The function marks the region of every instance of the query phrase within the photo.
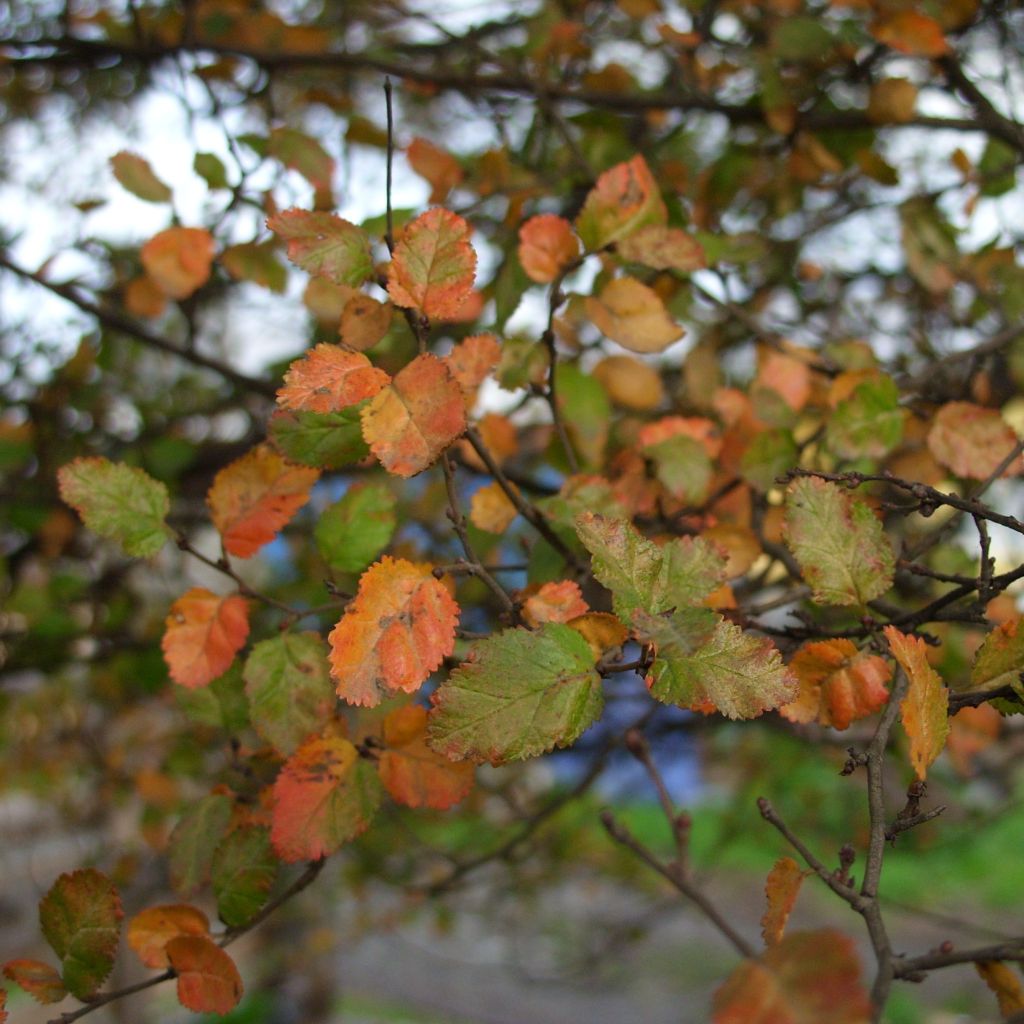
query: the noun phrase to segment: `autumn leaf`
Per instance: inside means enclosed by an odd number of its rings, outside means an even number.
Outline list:
[[[449,153],[421,137],[415,137],[407,148],[406,155],[413,170],[431,185],[430,203],[439,203],[444,201],[450,191],[462,181],[463,173],[458,161]]]
[[[394,378],[362,411],[363,438],[387,471],[408,478],[428,468],[466,428],[465,408],[462,390],[443,360],[426,352],[408,363]]]
[[[342,311],[338,330],[340,341],[349,347],[361,351],[371,348],[385,337],[391,325],[394,307],[388,302],[381,302],[365,294],[357,293],[346,302]]]
[[[987,479],[1014,450],[1019,441],[1012,428],[1003,420],[998,411],[966,402],[957,401],[944,404],[935,415],[927,437],[928,447],[938,462],[960,477],[982,480]],[[1018,453],[1002,473],[1003,477],[1024,472],[1024,458]]]
[[[333,570],[343,573],[360,573],[377,558],[390,542],[397,525],[395,496],[386,484],[376,481],[351,486],[342,498],[322,512],[314,529],[315,543],[326,564]]]
[[[370,451],[362,435],[361,413],[366,401],[333,413],[294,412],[281,410],[272,414],[268,427],[268,433],[273,444],[289,461],[323,470],[337,469],[356,463],[369,456]]]
[[[518,510],[502,486],[498,481],[493,481],[474,491],[471,497],[469,518],[473,525],[485,532],[499,535],[504,533],[518,514]]]
[[[124,287],[123,298],[125,308],[134,316],[145,318],[155,318],[161,316],[167,306],[167,297],[149,277],[143,274],[127,282]]]
[[[903,634],[893,626],[886,626],[883,631],[893,655],[906,674],[909,686],[900,707],[902,723],[910,741],[910,758],[918,778],[924,780],[928,768],[943,750],[949,729],[948,714],[948,693],[939,676],[927,661],[927,645],[923,639]]]
[[[893,674],[886,659],[857,649],[849,639],[840,638],[804,644],[791,660],[789,669],[796,674],[800,688],[799,694],[793,702],[780,708],[780,714],[790,721],[802,723],[814,722],[843,731],[853,722],[872,714],[887,702],[889,694],[886,685]]]
[[[882,459],[896,447],[902,439],[904,426],[904,414],[899,403],[899,391],[891,377],[879,376],[866,379],[857,384],[850,396],[839,402],[826,426],[826,443],[831,451],[842,458],[852,459],[863,458]]]
[[[269,134],[267,142],[267,155],[279,160],[287,167],[299,173],[318,191],[330,193],[335,162],[317,140],[303,132],[287,127],[275,127]]]
[[[774,864],[767,877],[765,886],[766,908],[761,918],[762,938],[767,946],[776,945],[782,940],[786,924],[791,913],[802,884],[804,873],[791,857],[782,857]]]
[[[527,276],[536,283],[550,283],[560,276],[579,256],[579,241],[568,221],[556,214],[541,214],[531,218],[520,227],[519,235],[518,258]]]
[[[977,650],[972,668],[970,681],[972,690],[986,690],[1009,686],[1019,692],[1021,688],[1020,676],[1024,669],[1024,631],[1021,627],[1024,620],[1020,615],[1014,615],[990,632]]]
[[[361,353],[348,351],[336,345],[321,343],[310,350],[301,358],[292,363],[285,375],[285,384],[277,393],[277,404],[285,409],[322,413],[335,412],[374,396],[390,382],[388,373],[373,366],[367,357]]]
[[[317,470],[289,464],[268,445],[264,444],[256,447],[218,472],[207,495],[207,502],[213,522],[220,534],[226,551],[241,558],[251,557],[259,548],[273,540],[277,533],[308,500],[310,490],[320,475]]]
[[[463,217],[439,207],[426,212],[406,227],[397,243],[388,272],[388,292],[395,305],[414,310],[425,317],[443,320],[457,317],[472,290],[475,276],[476,255],[469,241],[471,229]]]
[[[425,807],[442,810],[454,806],[471,791],[474,781],[474,769],[472,763],[452,761],[428,747],[426,742],[427,712],[422,706],[408,705],[391,712],[384,720],[382,741],[385,748],[379,759],[380,779],[385,789],[397,802],[410,807]]]
[[[755,387],[770,389],[780,396],[789,408],[794,411],[800,411],[810,398],[812,388],[811,371],[804,361],[784,352],[767,351],[760,353],[758,371],[755,381]]]
[[[585,615],[590,609],[583,597],[579,584],[571,580],[544,583],[526,596],[522,603],[523,620],[534,629],[545,622],[569,623],[573,620]]]
[[[118,541],[129,555],[147,557],[154,555],[161,549],[171,533],[165,522],[170,505],[168,492],[164,484],[154,480],[142,470],[99,457],[81,457],[58,469],[57,478],[61,499],[76,510],[88,528],[102,536]]]
[[[497,365],[501,355],[501,347],[495,335],[487,334],[469,336],[456,345],[444,360],[454,378],[463,392],[467,411],[473,406],[479,386],[491,373]]]
[[[429,746],[452,759],[496,763],[533,757],[557,747],[568,746],[599,717],[603,706],[601,683],[589,645],[579,633],[562,624],[547,623],[535,632],[520,628],[503,631],[475,643],[469,660],[454,670],[431,697],[433,708],[428,727]]]
[[[181,935],[203,936],[209,934],[209,921],[205,913],[193,906],[185,904],[170,904],[145,909],[134,916],[129,922],[126,934],[127,945],[137,954],[143,965],[149,968],[162,969],[170,965],[165,946],[170,940]]]
[[[974,965],[978,974],[996,997],[999,1011],[1004,1019],[1009,1019],[1024,1009],[1024,990],[1018,973],[1003,962],[991,960],[987,961],[976,961]]]
[[[869,507],[832,482],[812,477],[802,477],[792,482],[787,490],[784,536],[817,600],[832,605],[864,604],[886,592],[891,587],[894,571],[894,558],[891,546],[878,519]]]
[[[125,189],[144,201],[155,203],[169,202],[172,197],[171,189],[159,179],[146,159],[128,151],[121,151],[110,158],[110,164],[116,179]]]
[[[224,834],[231,818],[233,802],[230,797],[222,794],[211,794],[195,802],[178,822],[171,834],[168,846],[168,859],[170,879],[173,888],[182,895],[187,895],[195,891],[209,879],[210,867],[214,851]]]
[[[180,685],[190,688],[205,686],[229,669],[236,654],[244,645],[249,632],[249,603],[240,595],[218,596],[204,588],[192,588],[172,605],[165,623],[165,630],[161,645],[171,678]]]
[[[271,838],[274,850],[283,861],[317,860],[333,853],[344,843],[359,835],[368,827],[380,801],[380,782],[376,771],[370,763],[360,757],[354,745],[343,737],[331,736],[309,740],[285,763],[274,784]]]
[[[123,915],[119,894],[110,880],[96,869],[87,868],[61,875],[39,903],[39,919],[43,935],[61,962],[61,975],[65,987],[74,997],[85,1000],[93,995],[111,972],[118,947],[120,921]]]
[[[326,649],[321,636],[313,632],[279,634],[256,644],[245,663],[244,676],[252,723],[259,734],[283,754],[289,755],[312,734],[320,732],[332,715],[335,704],[334,688],[330,680]]]
[[[949,719],[949,729],[945,750],[954,768],[961,777],[968,778],[976,771],[974,761],[978,754],[990,747],[998,739],[1002,723],[1002,716],[991,704],[987,703],[974,707],[964,707]]]
[[[214,255],[214,239],[207,230],[198,228],[172,227],[157,234],[141,248],[140,258],[148,276],[169,298],[183,300],[194,294],[209,279]]]
[[[196,935],[179,935],[168,941],[166,951],[170,966],[177,974],[177,995],[182,1006],[197,1013],[226,1014],[239,1003],[243,990],[242,980],[232,959],[225,951],[208,937]]]
[[[592,375],[603,387],[614,404],[631,411],[644,412],[652,411],[662,404],[665,394],[660,375],[655,368],[631,356],[623,355],[613,355],[605,358],[594,367]]]
[[[631,351],[639,353],[659,353],[684,335],[684,329],[670,318],[661,299],[655,291],[632,277],[621,277],[608,282],[597,297],[588,296],[586,300],[587,314],[602,333]]]
[[[616,251],[622,259],[656,269],[689,273],[707,266],[704,248],[697,239],[680,229],[667,227],[661,224],[650,224],[616,242]]]
[[[374,706],[397,691],[414,692],[454,649],[455,633],[460,609],[441,581],[432,576],[431,566],[385,556],[362,575],[356,596],[329,636],[331,675],[337,684],[337,695],[353,705]]]
[[[606,612],[589,612],[569,620],[566,624],[584,637],[590,647],[596,662],[611,651],[621,647],[628,638],[630,632],[617,616]]]
[[[888,15],[875,22],[871,28],[872,35],[880,42],[902,53],[914,56],[933,58],[942,57],[949,53],[949,45],[944,36],[941,25],[934,19],[926,15],[910,10],[901,10]]]
[[[869,1024],[872,1018],[870,1001],[861,981],[861,969],[853,941],[841,933],[826,929],[817,931],[795,932],[772,945],[757,959],[745,959],[714,994],[712,1024],[829,1024]]]
[[[278,872],[278,861],[272,850],[269,829],[250,826],[234,829],[216,846],[211,863],[211,880],[220,919],[231,928],[248,924],[266,903]]]
[[[248,281],[279,294],[285,291],[288,277],[286,267],[278,261],[276,254],[277,247],[273,240],[260,243],[243,243],[227,247],[221,254],[219,260],[221,264],[235,280]]]
[[[867,113],[869,120],[879,124],[905,124],[913,120],[918,96],[918,87],[906,78],[884,78],[871,84]]]
[[[594,187],[590,192],[576,221],[576,229],[587,251],[593,252],[621,239],[626,238],[648,225],[666,223],[667,212],[655,180],[643,156],[637,155],[627,162],[616,165],[600,175]]]
[[[646,679],[653,697],[665,703],[691,708],[709,702],[727,718],[753,718],[792,699],[796,691],[796,679],[783,665],[780,654],[768,638],[751,635],[707,608],[678,608],[668,616],[653,615],[642,609],[633,614],[633,623],[640,641],[653,646],[656,656]]]
[[[35,1000],[44,1005],[59,1002],[67,997],[67,990],[58,972],[52,965],[32,959],[14,959],[3,964],[3,974],[11,981],[17,984]],[[0,1011],[4,1007],[3,999],[0,997]]]
[[[8,1014],[5,1009],[7,996],[6,990],[0,988],[0,1024],[5,1024],[8,1020]]]
[[[294,264],[314,276],[324,278],[336,284],[357,287],[374,276],[374,265],[368,237],[361,229],[340,217],[327,212],[290,209],[276,214],[268,219],[267,227],[287,242],[287,257]]]

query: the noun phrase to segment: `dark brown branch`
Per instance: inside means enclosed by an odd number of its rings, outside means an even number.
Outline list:
[[[894,977],[901,978],[916,975],[922,972],[939,969],[960,964],[998,960],[1009,960],[1024,961],[1024,936],[1005,943],[959,951],[955,950],[947,952],[937,951],[915,957],[902,957],[894,960]]]

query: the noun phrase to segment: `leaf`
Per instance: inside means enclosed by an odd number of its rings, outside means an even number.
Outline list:
[[[271,848],[269,829],[261,827],[243,827],[230,832],[214,851],[211,867],[211,879],[220,919],[230,927],[240,927],[252,920],[266,902],[278,871],[278,861]]]
[[[653,462],[656,478],[674,498],[693,506],[705,501],[713,473],[713,467],[704,445],[693,437],[679,433],[651,443],[643,443],[643,430],[638,439],[643,454]]]
[[[177,995],[182,1006],[197,1013],[226,1014],[239,1003],[243,990],[242,980],[231,957],[207,936],[180,935],[167,942],[166,950],[170,965],[177,975]]]
[[[902,723],[910,741],[910,759],[918,778],[922,780],[926,777],[927,769],[943,750],[949,729],[948,716],[948,693],[939,676],[927,661],[927,645],[923,639],[903,634],[893,626],[886,626],[883,631],[893,655],[905,672],[909,683],[908,691],[900,706]]]
[[[976,961],[974,965],[977,972],[990,990],[996,995],[999,1011],[1004,1019],[1009,1019],[1018,1012],[1024,1010],[1024,987],[1017,972],[1001,961]]]
[[[211,152],[197,152],[193,161],[193,168],[197,175],[204,179],[209,187],[213,189],[225,189],[230,187],[226,169],[221,159]]]
[[[518,514],[518,510],[498,481],[493,481],[474,491],[470,501],[470,520],[479,530],[498,535],[503,534]]]
[[[431,697],[433,708],[428,727],[428,742],[433,749],[454,760],[497,763],[528,758],[571,744],[599,717],[603,706],[601,683],[589,645],[579,633],[562,624],[546,623],[535,633],[521,628],[506,630],[475,643],[469,660],[452,672]]]
[[[621,277],[608,282],[597,297],[588,296],[586,300],[587,315],[606,336],[631,351],[639,353],[658,353],[683,337],[685,330],[670,318],[661,299],[655,291],[632,277]]]
[[[220,534],[226,551],[241,558],[251,557],[259,548],[273,540],[277,533],[308,500],[310,490],[320,475],[317,470],[289,464],[268,445],[264,444],[256,447],[218,472],[207,495],[207,502],[213,522]]]
[[[759,365],[755,384],[757,388],[768,388],[778,394],[792,411],[799,411],[805,406],[811,395],[812,385],[810,369],[804,361],[784,352],[770,351],[762,351],[759,355]]]
[[[285,375],[285,385],[277,392],[277,403],[284,409],[321,413],[335,412],[377,395],[391,380],[387,373],[375,367],[363,353],[348,351],[336,345],[321,343],[292,363]]]
[[[954,768],[961,777],[968,778],[975,773],[975,759],[977,755],[992,745],[998,739],[1003,717],[989,702],[975,707],[964,707],[949,719],[949,730],[945,750]]]
[[[640,642],[652,644],[657,654],[646,680],[653,696],[664,703],[690,708],[709,702],[726,717],[748,719],[792,700],[796,690],[796,679],[783,664],[779,653],[768,638],[752,636],[706,608],[679,608],[666,618],[641,610],[634,613],[633,622]]]
[[[462,391],[444,361],[429,353],[423,353],[407,364],[394,378],[362,411],[363,437],[386,470],[398,476],[410,477],[428,468],[466,428],[465,408]]]
[[[276,245],[271,241],[260,243],[244,243],[227,247],[220,256],[220,262],[232,277],[236,280],[252,282],[278,294],[283,293],[287,285],[287,268],[276,260]]]
[[[185,904],[172,904],[148,908],[135,915],[128,924],[126,935],[128,945],[137,955],[145,967],[162,970],[170,965],[165,946],[170,940],[181,935],[203,936],[209,934],[209,921],[205,913],[193,906]]]
[[[571,621],[585,615],[589,611],[589,607],[582,594],[579,584],[570,580],[544,583],[525,599],[522,604],[523,619],[530,626],[535,628],[547,622],[571,623]]]
[[[462,169],[457,160],[448,152],[439,148],[424,138],[415,137],[407,148],[406,155],[413,170],[431,185],[431,192],[428,201],[433,204],[443,202],[450,191],[462,181],[463,177]]]
[[[996,410],[961,401],[944,404],[936,414],[927,437],[928,448],[939,463],[960,477],[981,480],[987,479],[1011,453],[1018,442],[1017,436]],[[1016,475],[1024,472],[1024,458],[1019,453],[1003,472],[1002,476]]]
[[[61,499],[76,510],[88,528],[104,537],[118,541],[129,555],[144,557],[156,555],[170,535],[165,519],[170,506],[167,488],[140,469],[98,457],[80,457],[59,469],[57,475]]]
[[[597,468],[604,465],[605,449],[610,430],[612,412],[605,390],[590,374],[584,372],[577,364],[559,361],[555,368],[558,409],[573,448],[585,466]],[[547,358],[545,354],[544,360],[546,372]]]
[[[346,302],[341,314],[339,329],[339,336],[342,343],[351,348],[363,351],[374,346],[386,336],[392,323],[393,307],[390,303],[382,302],[362,293],[357,293]]]
[[[616,245],[616,251],[622,259],[660,270],[672,270],[686,274],[707,266],[703,247],[697,239],[680,229],[666,227],[660,224],[651,224],[620,240]]]
[[[745,959],[714,994],[712,1024],[834,1024],[869,1024],[872,1018],[871,1004],[861,981],[861,969],[853,941],[838,931],[823,929],[817,931],[795,932],[770,947],[757,960]]]
[[[363,439],[361,417],[365,402],[331,413],[277,411],[270,419],[268,431],[273,444],[292,462],[327,470],[340,468],[360,461],[370,454],[369,448]]]
[[[662,404],[665,394],[661,378],[656,369],[631,356],[619,354],[606,357],[593,368],[592,376],[599,381],[613,403],[628,410],[642,412],[652,411]]]
[[[94,994],[111,972],[118,947],[120,921],[123,915],[119,895],[110,880],[96,869],[88,868],[61,875],[39,903],[39,917],[43,936],[61,961],[62,978],[67,991],[84,1001]]]
[[[804,873],[791,857],[782,857],[774,864],[767,877],[765,886],[766,908],[761,918],[762,938],[767,946],[776,945],[782,940],[786,924],[791,913],[804,878]]]
[[[902,10],[893,13],[876,21],[871,28],[872,35],[880,42],[902,53],[914,56],[936,58],[947,55],[950,51],[949,45],[944,36],[941,25],[934,19],[926,15],[910,10]]]
[[[227,829],[232,813],[233,804],[230,797],[220,794],[211,794],[199,800],[186,812],[172,831],[168,846],[168,862],[171,885],[180,895],[188,895],[202,886],[209,878],[210,866],[214,850]]]
[[[453,651],[459,608],[441,581],[433,576],[430,565],[385,557],[362,574],[357,594],[329,636],[331,674],[336,683],[338,696],[353,705],[374,706],[397,691],[414,692]]]
[[[279,160],[287,167],[298,172],[317,190],[330,193],[335,162],[317,140],[306,134],[294,129],[278,126],[271,131],[267,141],[267,155]]]
[[[807,583],[812,587],[814,599],[832,605],[864,604],[886,592],[892,584],[894,569],[894,556],[881,524],[869,507],[835,484],[812,477],[802,477],[792,482],[787,489],[784,534],[786,543],[795,556]]]
[[[207,230],[198,228],[172,227],[159,233],[145,243],[140,252],[141,261],[149,278],[170,298],[180,300],[188,298],[207,282],[210,276],[214,254],[214,239]]]
[[[629,521],[586,512],[576,517],[575,526],[580,540],[592,555],[592,569],[596,579],[612,592],[616,613],[627,623],[638,608],[654,614],[679,606],[699,604],[725,580],[726,561],[718,549],[699,538],[677,538],[660,548],[642,536]]]
[[[549,213],[532,217],[519,228],[518,259],[527,276],[534,282],[544,284],[556,280],[579,256],[580,246],[571,224],[562,217]]]
[[[321,556],[330,568],[340,573],[360,573],[381,554],[390,542],[397,524],[395,496],[384,483],[371,482],[351,486],[341,500],[327,508],[320,516],[314,530],[314,537]]]
[[[148,161],[144,158],[128,151],[121,151],[110,158],[110,162],[115,178],[125,189],[144,201],[155,203],[162,203],[170,201],[172,197],[172,190],[157,177]]]
[[[840,457],[850,459],[865,458],[882,459],[898,445],[903,435],[903,412],[899,405],[899,391],[893,379],[884,375],[862,381],[856,386],[851,396],[840,402],[827,422],[826,442],[830,450]]]
[[[125,309],[133,315],[142,318],[155,318],[161,316],[167,307],[167,297],[151,279],[143,274],[127,282],[124,287],[123,298]]]
[[[463,393],[467,411],[473,407],[479,386],[491,373],[497,365],[501,355],[501,347],[493,334],[481,334],[468,337],[456,345],[444,360]]]
[[[176,688],[174,695],[178,705],[193,722],[222,730],[230,735],[237,735],[249,726],[249,709],[242,676],[242,665],[236,661],[224,674],[215,679],[205,688],[191,690],[183,687]]]
[[[893,673],[886,659],[857,649],[851,641],[840,638],[804,644],[789,663],[799,682],[800,692],[795,700],[779,709],[782,716],[790,721],[806,723],[815,721],[824,726],[844,731],[853,722],[874,713],[888,701],[889,694],[886,685]]]
[[[385,749],[379,760],[380,779],[385,789],[397,802],[410,807],[425,807],[444,810],[460,802],[472,789],[475,775],[473,765],[467,762],[453,762],[428,747],[426,742],[427,712],[422,706],[408,705],[390,712],[383,722],[383,742]]]
[[[294,264],[314,276],[324,278],[336,284],[357,287],[374,276],[374,264],[368,237],[362,230],[346,220],[327,212],[290,209],[276,214],[268,219],[267,227],[287,242],[287,257]]]
[[[228,670],[237,653],[244,645],[249,632],[249,603],[240,595],[218,596],[204,588],[192,588],[172,604],[167,620],[161,646],[171,678],[180,685],[190,688],[204,687]]]
[[[273,787],[274,806],[271,839],[275,852],[284,861],[316,860],[333,853],[344,843],[356,837],[368,827],[380,801],[380,783],[376,772],[370,763],[360,758],[354,744],[343,738],[332,736],[312,739],[299,748],[283,767]]]
[[[882,78],[871,85],[867,110],[867,115],[870,120],[879,124],[903,124],[911,122],[914,118],[918,94],[918,87],[906,78]]]
[[[0,1024],[5,1024],[8,1020],[8,1014],[5,1009],[7,996],[6,990],[0,987]]]
[[[799,463],[799,451],[790,431],[780,429],[764,431],[755,435],[741,457],[740,470],[744,480],[761,492],[767,492],[776,485],[776,479]]]
[[[971,690],[987,690],[1009,685],[1018,690],[1022,687],[1020,677],[1024,669],[1024,629],[1021,630],[1022,616],[1016,615],[1001,624],[987,635],[977,651],[971,671]]]
[[[67,990],[58,972],[52,965],[32,959],[14,959],[3,964],[3,974],[11,981],[17,984],[35,1000],[44,1005],[59,1002],[67,997]],[[5,1003],[0,996],[0,1011]],[[0,990],[1,997],[4,990]]]
[[[245,663],[244,676],[252,723],[259,734],[283,754],[289,755],[312,734],[320,732],[332,715],[335,703],[334,688],[330,680],[325,648],[321,637],[313,632],[283,633],[256,644]]]
[[[643,157],[638,155],[629,161],[615,166],[601,174],[588,196],[576,221],[576,229],[587,251],[593,252],[621,239],[626,238],[648,225],[665,224],[667,212],[656,183]]]
[[[469,241],[471,229],[463,217],[439,207],[426,212],[406,227],[397,243],[388,272],[388,292],[395,305],[415,310],[424,317],[443,320],[457,317],[473,288],[477,258]]]

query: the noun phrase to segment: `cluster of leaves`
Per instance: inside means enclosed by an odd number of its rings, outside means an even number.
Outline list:
[[[194,903],[156,905],[131,916],[126,939],[155,981],[176,978],[183,1007],[222,1014],[239,1002],[243,982],[224,947],[312,880],[322,863],[372,827],[383,802],[440,813],[472,798],[477,767],[533,759],[600,729],[607,696],[630,675],[647,691],[640,728],[668,704],[710,724],[764,717],[814,743],[863,722],[846,774],[867,770],[870,831],[862,886],[821,863],[766,803],[761,811],[807,862],[780,861],[770,875],[761,953],[721,920],[688,875],[684,830],[642,745],[615,724],[607,745],[628,747],[647,765],[678,839],[677,859],[661,873],[718,924],[742,961],[714,996],[713,1021],[877,1020],[893,981],[973,960],[1008,1018],[1024,1006],[1024,994],[1002,961],[1024,957],[1021,945],[900,958],[889,948],[877,889],[886,841],[937,816],[918,805],[942,752],[965,774],[1024,703],[1024,631],[1010,589],[1024,570],[995,571],[990,531],[1024,535],[1024,524],[985,502],[985,490],[1024,471],[1014,418],[1023,273],[1010,239],[971,250],[941,206],[945,191],[966,194],[965,217],[1012,191],[1024,133],[965,72],[961,60],[1018,23],[985,3],[693,4],[682,30],[656,0],[569,4],[423,45],[387,13],[359,13],[381,49],[356,58],[331,19],[293,25],[260,4],[210,0],[133,8],[131,25],[103,4],[89,22],[9,39],[12,112],[34,111],[28,73],[41,68],[63,88],[61,67],[117,59],[140,77],[170,58],[206,89],[234,164],[200,150],[193,165],[211,200],[203,226],[183,226],[160,168],[127,149],[110,156],[110,174],[134,198],[170,212],[167,225],[133,249],[109,249],[96,293],[1,257],[0,266],[95,317],[100,333],[25,401],[12,372],[13,417],[2,422],[4,466],[23,490],[9,541],[12,667],[89,666],[94,703],[127,710],[171,692],[202,738],[180,729],[133,778],[179,897],[210,891],[223,931]],[[42,1003],[75,996],[92,1009],[120,993],[100,992],[117,955],[121,900],[110,879],[92,867],[61,876],[39,907],[43,933],[61,964],[8,960],[3,972]],[[294,276],[282,259],[301,271],[313,331],[274,379],[248,377],[201,342],[233,282],[280,295]],[[335,83],[337,66],[403,78],[402,112],[429,125],[437,90],[480,97],[502,132],[492,148],[459,156],[422,137],[396,141],[389,84],[385,132]],[[345,119],[347,145],[381,150],[389,181],[397,148],[430,189],[429,210],[392,210],[357,224],[335,213],[336,159],[302,119],[317,104]],[[899,270],[814,262],[812,238],[879,205],[897,216]],[[937,192],[901,185],[890,131],[983,131],[977,158],[954,151],[955,184]],[[804,873],[815,874],[865,920],[878,964],[869,994],[850,936],[834,931],[784,933]],[[232,133],[221,106],[232,95],[266,116],[266,130]],[[967,104],[963,119],[917,113],[925,85]],[[109,425],[112,389],[144,425],[123,442]],[[155,571],[182,581],[176,599],[154,603],[137,581]],[[193,443],[196,423],[236,411],[246,427]],[[634,68],[602,60],[601,43],[619,34],[639,49]],[[532,119],[519,151],[504,94],[521,97]],[[886,773],[911,785],[904,810],[891,822]],[[637,84],[644,54],[670,70],[652,87]],[[971,351],[941,348],[966,327],[981,336]],[[295,115],[284,125],[262,101],[269,90]],[[219,753],[215,771],[194,761],[198,742]],[[88,646],[67,605],[89,610]],[[929,339],[890,350],[894,315],[902,337]],[[954,526],[973,521],[980,557]],[[187,761],[183,793],[165,763]],[[82,416],[49,423],[70,401]],[[186,581],[184,560],[210,572]],[[250,65],[272,85],[246,85]],[[636,844],[611,818],[611,837]],[[35,715],[31,695],[12,712]],[[715,118],[732,129],[715,142]]]

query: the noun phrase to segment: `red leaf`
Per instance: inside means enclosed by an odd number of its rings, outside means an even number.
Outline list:
[[[329,636],[331,673],[337,684],[338,696],[352,704],[372,707],[396,691],[414,692],[453,650],[459,607],[441,582],[434,577],[429,564],[417,564],[386,556],[362,574],[357,595]]]
[[[209,935],[209,921],[205,914],[196,907],[182,904],[174,904],[148,908],[135,915],[128,924],[126,936],[128,944],[146,967],[158,969],[166,968],[170,963],[166,948],[169,941],[182,935],[203,936]]]
[[[518,254],[519,260],[528,277],[539,284],[553,282],[579,255],[579,242],[569,222],[556,214],[542,214],[531,218],[520,227]]]
[[[214,241],[208,230],[197,228],[173,227],[159,233],[147,242],[141,250],[141,260],[149,278],[169,297],[179,300],[187,298],[200,288],[209,279],[214,255]]]
[[[67,991],[58,971],[50,964],[31,959],[14,959],[3,964],[3,973],[9,980],[14,982],[41,1004],[49,1004],[59,1002],[67,996]],[[4,1001],[0,998],[0,1009]]]
[[[176,683],[189,688],[203,687],[224,673],[231,665],[237,652],[242,648],[249,633],[249,604],[239,595],[219,596],[203,588],[192,588],[174,603],[166,620],[162,648],[171,677]]]
[[[321,343],[291,364],[285,375],[285,386],[278,391],[277,401],[281,408],[322,413],[334,412],[376,395],[391,379],[387,373],[373,366],[367,357],[360,352],[350,352],[336,345]]]
[[[217,473],[207,496],[207,502],[214,524],[222,536],[225,550],[238,557],[247,558],[271,540],[309,498],[310,489],[319,477],[319,470],[291,465],[269,446],[263,443]]]
[[[782,857],[775,864],[769,873],[765,883],[766,908],[761,920],[762,936],[767,946],[775,945],[782,940],[785,928],[800,889],[804,875],[799,866],[792,858]]]
[[[208,937],[195,935],[180,935],[167,942],[166,952],[171,967],[177,974],[177,994],[181,1005],[195,1012],[225,1014],[234,1008],[240,1000],[243,990],[242,980],[231,957]]]

